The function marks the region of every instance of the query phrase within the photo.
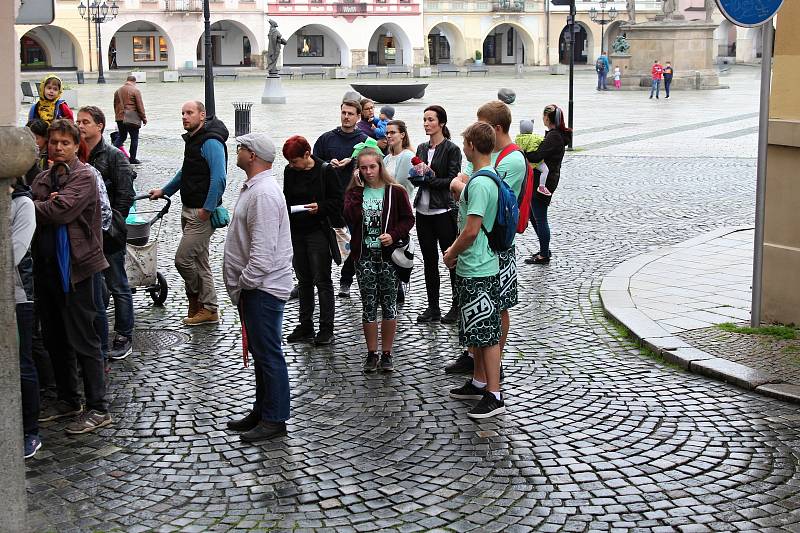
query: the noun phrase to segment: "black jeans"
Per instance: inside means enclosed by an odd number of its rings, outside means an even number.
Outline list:
[[[94,276],[73,285],[73,291],[65,295],[61,289],[58,273],[50,276],[37,276],[35,281],[36,285],[37,308],[40,316],[45,346],[50,354],[55,375],[59,399],[76,407],[80,405],[78,363],[81,367],[87,409],[95,410],[103,413],[107,412],[106,389],[104,363],[100,348],[100,339],[94,327],[94,320],[97,313],[94,298]]]
[[[333,284],[331,279],[332,261],[328,239],[323,229],[321,228],[307,234],[291,234],[293,250],[293,267],[298,280],[299,298],[299,321],[302,326],[313,330],[313,316],[315,305],[314,290],[316,286],[319,295],[320,309],[320,330],[333,331],[335,308]]]
[[[667,97],[671,96],[670,95],[670,88],[672,80],[672,78],[666,78],[665,76],[664,81],[664,85],[666,96]]]
[[[24,433],[38,435],[38,421],[40,405],[38,376],[32,355],[32,338],[34,319],[34,303],[26,303],[16,304],[16,318],[18,329],[22,405]]]
[[[114,141],[114,146],[118,147],[118,148],[123,146],[129,133],[131,140],[129,152],[130,159],[135,160],[137,154],[140,128],[127,125],[121,121],[116,121],[118,129],[118,134]]]
[[[442,253],[453,244],[457,236],[457,227],[453,215],[449,212],[437,215],[425,215],[417,213],[416,218],[417,235],[423,259],[428,304],[430,308],[439,309],[440,287],[439,268],[440,260],[437,244]],[[453,302],[455,302],[455,270],[450,270],[450,276],[451,286],[453,290]]]
[[[355,276],[355,265],[353,260],[352,255],[348,255],[348,258],[344,262],[341,267],[340,278],[340,285],[344,285],[351,286]]]

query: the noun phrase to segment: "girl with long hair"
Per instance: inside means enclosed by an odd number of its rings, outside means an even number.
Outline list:
[[[351,256],[354,260],[362,304],[362,322],[368,353],[363,365],[364,372],[382,371],[387,372],[393,370],[392,348],[396,330],[398,276],[391,260],[392,245],[409,238],[409,233],[414,224],[414,218],[406,191],[388,173],[383,163],[383,156],[372,148],[365,148],[357,157],[357,169],[346,191],[344,201],[344,217],[351,230]],[[378,334],[377,311],[379,304],[382,312],[381,331],[381,354],[378,358]]]

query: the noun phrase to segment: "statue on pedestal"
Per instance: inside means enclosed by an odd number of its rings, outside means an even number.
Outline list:
[[[626,9],[628,14],[628,18],[629,24],[634,24],[636,16],[635,4],[635,0],[626,0]]]
[[[705,17],[705,21],[708,23],[712,22],[712,18],[714,10],[716,4],[715,0],[704,0]]]
[[[627,54],[630,49],[630,45],[629,43],[624,35],[619,35],[616,39],[612,45],[613,51],[618,54]]]
[[[278,25],[276,21],[269,19],[270,29],[268,35],[267,69],[269,76],[278,75],[277,64],[281,51],[281,47],[287,43],[287,42],[281,35],[277,28]]]
[[[676,13],[678,6],[676,0],[664,0],[663,11],[664,18],[668,20],[675,18]]]

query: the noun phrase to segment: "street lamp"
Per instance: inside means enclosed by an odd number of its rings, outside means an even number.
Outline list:
[[[111,6],[104,0],[102,4],[95,0],[88,4],[89,0],[86,1],[88,5],[84,5],[83,0],[81,0],[78,10],[80,17],[96,24],[96,42],[98,66],[98,84],[105,84],[106,81],[104,77],[102,55],[101,34],[100,25],[115,18],[118,14],[119,10],[116,0],[112,0]]]
[[[591,21],[600,25],[601,25],[601,52],[605,49],[604,36],[604,26],[617,18],[618,13],[615,7],[613,5],[607,12],[606,5],[609,0],[599,0],[600,10],[592,7],[589,12]]]

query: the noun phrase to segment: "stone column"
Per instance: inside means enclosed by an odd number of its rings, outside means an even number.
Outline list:
[[[414,47],[413,50],[413,54],[412,65],[423,65],[427,64],[425,57],[425,49],[420,47]]]
[[[367,49],[351,49],[351,68],[355,68],[359,66],[367,65]]]
[[[762,322],[769,323],[800,324],[800,218],[797,207],[800,203],[800,175],[796,172],[800,162],[800,101],[797,97],[797,73],[800,68],[800,43],[793,34],[800,20],[800,2],[785,2],[780,12],[780,21],[776,31],[769,120],[763,255],[763,271]]]
[[[0,2],[0,65],[5,65],[0,68],[0,100],[8,104],[0,107],[0,471],[2,475],[0,486],[0,531],[25,531],[26,502],[19,364],[13,288],[13,266],[9,219],[11,198],[8,192],[9,178],[23,174],[35,162],[35,144],[30,132],[15,127],[19,100],[19,42],[13,27],[19,1],[9,2]]]

